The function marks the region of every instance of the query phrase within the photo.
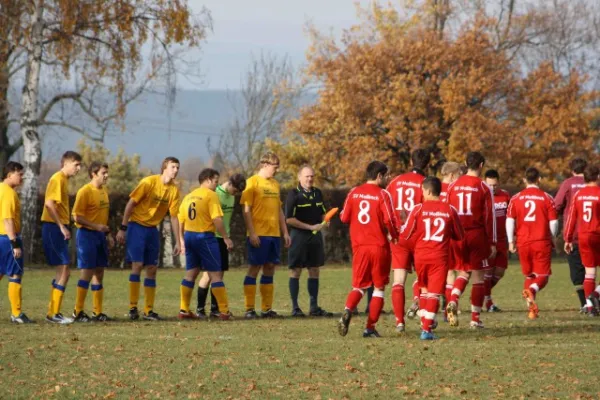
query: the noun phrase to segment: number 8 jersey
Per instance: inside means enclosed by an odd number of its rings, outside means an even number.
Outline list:
[[[513,219],[516,223],[517,244],[521,246],[530,242],[543,241],[547,241],[551,242],[552,236],[549,223],[557,220],[557,213],[554,202],[552,197],[534,185],[529,185],[528,187],[511,198],[507,213],[507,220]],[[513,236],[509,234],[509,239]]]
[[[371,246],[387,246],[387,232],[395,239],[399,234],[399,223],[393,211],[391,196],[386,190],[374,184],[366,183],[352,189],[347,196],[340,216],[341,222],[350,224],[350,232],[352,247],[362,246],[366,245]]]

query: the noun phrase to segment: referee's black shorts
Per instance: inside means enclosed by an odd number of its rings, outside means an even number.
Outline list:
[[[223,238],[219,237],[217,239],[219,247],[221,259],[221,271],[228,271],[229,269],[229,252]]]
[[[295,229],[292,228],[290,233],[291,241],[291,245],[288,252],[288,262],[289,268],[305,268],[320,267],[324,265],[325,258],[323,237],[321,231],[313,235],[311,231]]]

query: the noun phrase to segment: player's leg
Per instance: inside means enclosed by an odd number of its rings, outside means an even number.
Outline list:
[[[80,228],[76,234],[77,258],[77,265],[80,273],[79,279],[77,283],[75,304],[72,316],[75,322],[90,322],[91,318],[84,312],[85,302],[92,278],[95,270],[98,265],[98,258],[99,248],[101,244],[98,235],[104,237],[103,233]]]
[[[262,237],[261,242],[265,241],[267,245],[265,256],[266,257],[265,262],[260,280],[260,285],[259,290],[261,294],[261,316],[267,318],[280,317],[273,309],[274,289],[274,276],[276,267],[280,262],[280,254],[281,238],[277,237]]]
[[[250,319],[259,318],[255,310],[257,278],[259,273],[266,262],[266,252],[269,246],[263,238],[259,236],[260,244],[257,248],[251,245],[249,239],[247,239],[248,265],[249,263],[248,270],[243,283],[245,306],[245,318]]]
[[[591,315],[596,316],[598,312],[597,308],[597,304],[593,304],[598,302],[598,298],[594,295],[596,276],[596,267],[585,267],[585,277],[583,285],[584,290],[586,299],[586,305],[588,314]]]
[[[453,254],[454,265],[457,275],[453,287],[451,291],[450,298],[446,307],[446,313],[450,325],[455,327],[459,325],[458,316],[458,306],[460,297],[464,292],[467,285],[471,277],[470,256],[466,248],[466,239],[461,241],[451,241],[451,250]]]
[[[472,271],[471,278],[472,287],[471,290],[471,318],[470,327],[475,329],[484,327],[481,321],[480,316],[483,305],[485,289],[484,284],[484,278],[487,267],[487,260],[483,260],[480,268]]]
[[[197,295],[197,303],[196,314],[198,318],[202,319],[206,319],[207,315],[205,310],[206,302],[210,288],[211,280],[210,276],[207,272],[203,272],[201,277],[198,282]]]
[[[444,264],[429,264],[424,267],[421,275],[419,275],[419,279],[426,290],[426,300],[421,315],[422,329],[421,340],[432,340],[436,338],[431,331],[437,326],[436,315],[438,311],[441,294],[444,288],[447,275],[447,266]]]
[[[90,287],[90,283],[94,275],[95,267],[80,267],[80,274],[79,279],[77,283],[76,294],[76,299],[73,314],[73,318],[75,322],[90,322],[91,318],[86,314],[84,310],[87,293]]]
[[[141,275],[144,265],[144,257],[146,242],[148,238],[149,231],[144,227],[136,223],[130,222],[126,233],[126,261],[131,263],[131,271],[129,277],[129,308],[128,315],[131,320],[136,320],[140,317],[138,309],[138,305],[140,296],[141,280]]]
[[[453,288],[455,280],[456,280],[456,273],[454,270],[454,265],[452,265],[452,269],[447,272],[445,289],[444,296],[444,310],[443,308],[444,314],[444,322],[448,322],[447,312],[446,307],[450,301]]]
[[[160,250],[160,234],[158,230],[154,228],[145,228],[148,232],[147,238],[144,249],[144,258],[143,263],[145,268],[144,291],[144,312],[142,316],[143,319],[152,321],[156,321],[161,319],[159,315],[154,311],[158,265]]]
[[[180,286],[180,308],[178,318],[182,320],[187,319],[195,319],[197,318],[195,314],[191,312],[190,307],[191,300],[196,279],[200,272],[200,266],[203,265],[198,249],[201,245],[196,233],[190,232],[186,232],[184,238],[186,250],[186,272]],[[201,289],[199,285],[198,291],[199,294]],[[206,293],[204,296],[204,302],[206,299]],[[200,302],[197,306],[200,307]],[[202,306],[202,311],[205,309]]]
[[[402,334],[405,330],[405,284],[408,273],[406,269],[399,269],[393,269],[393,280],[391,294],[392,305],[396,321],[396,331]]]
[[[290,296],[292,303],[292,317],[305,317],[305,315],[299,306],[298,302],[299,290],[299,280],[301,276],[302,271],[302,267],[290,267],[289,272],[289,288]]]
[[[368,289],[372,284],[371,271],[368,258],[363,246],[353,249],[352,264],[352,288],[347,297],[344,310],[338,324],[338,331],[341,336],[345,336],[348,333],[349,325],[353,315],[353,310],[355,310]]]
[[[309,295],[310,309],[309,315],[315,317],[332,317],[333,314],[321,308],[318,301],[319,290],[320,272],[320,267],[308,267],[307,290]]]
[[[99,267],[94,270],[94,274],[91,283],[92,298],[93,308],[92,320],[96,322],[105,322],[113,320],[107,316],[103,311],[103,304],[104,294],[103,281],[105,269],[104,267]]]
[[[535,301],[536,287],[533,286],[536,278],[534,271],[534,261],[533,252],[530,244],[529,244],[519,246],[518,253],[522,272],[525,278],[524,283],[524,287],[522,292],[522,296],[526,301],[528,309],[528,319],[536,319],[538,315],[538,307]]]
[[[217,301],[219,313],[215,316],[222,320],[227,320],[231,319],[231,314],[229,310],[229,307],[227,291],[224,283],[222,280],[222,266],[221,255],[218,242],[214,237],[209,237],[204,240],[204,244],[202,256],[202,263],[207,271],[211,282],[211,291]]]
[[[369,246],[369,254],[372,282],[374,289],[369,312],[365,331],[363,333],[363,337],[378,337],[380,336],[375,328],[383,309],[384,303],[384,291],[385,287],[389,282],[391,255],[388,247],[381,248],[374,246]]]
[[[217,238],[221,260],[221,267],[220,278],[222,282],[224,278],[224,273],[229,270],[229,252],[223,238]],[[220,317],[220,313],[218,307],[218,302],[211,289],[211,311],[210,313],[211,317]]]
[[[577,294],[578,298],[580,302],[580,308],[581,312],[585,312],[586,308],[586,301],[585,292],[583,288],[583,284],[585,277],[585,269],[582,262],[578,243],[574,243],[572,252],[566,255],[568,264],[569,266],[570,278]]]
[[[12,246],[8,236],[4,235],[0,235],[0,281],[4,275],[8,275],[9,279],[8,286],[8,295],[11,308],[11,321],[14,323],[29,323],[33,322],[22,312],[22,279],[24,271],[23,265],[23,256],[17,259],[15,258]],[[16,239],[20,241],[21,238]],[[20,244],[22,249],[22,242]]]
[[[53,323],[66,324],[74,322],[71,318],[65,317],[60,313],[62,302],[70,274],[68,266],[70,262],[68,244],[58,226],[53,223],[43,223],[42,229],[43,243],[48,265],[55,266],[56,271],[52,286],[51,299],[49,303],[49,308],[46,320]]]

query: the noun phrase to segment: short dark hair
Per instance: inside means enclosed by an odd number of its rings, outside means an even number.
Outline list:
[[[571,171],[577,174],[582,174],[586,168],[587,166],[587,161],[584,159],[580,157],[575,157],[577,158],[572,159],[569,165]]]
[[[412,152],[411,159],[414,168],[425,170],[429,164],[431,159],[430,152],[425,149],[417,149]]]
[[[61,160],[61,167],[64,166],[65,161],[72,161],[81,162],[82,160],[82,156],[78,153],[74,151],[67,151],[62,155]]]
[[[485,157],[479,152],[475,151],[473,152],[468,152],[466,158],[466,166],[471,170],[475,170],[479,169],[480,165],[485,163]]]
[[[88,174],[90,178],[92,178],[94,174],[98,174],[99,170],[103,168],[109,169],[108,164],[103,162],[93,161],[90,165],[88,169]]]
[[[242,192],[245,190],[246,186],[246,179],[244,175],[239,173],[237,173],[230,176],[229,181],[229,182],[233,188],[234,187],[237,191]]]
[[[386,164],[380,161],[374,160],[376,161],[371,161],[368,165],[366,169],[366,179],[369,180],[375,180],[379,174],[385,175],[388,171],[388,168]]]
[[[490,169],[485,172],[484,178],[495,179],[499,180],[499,175],[498,171],[493,169]]]
[[[539,179],[540,177],[540,173],[538,169],[534,167],[528,167],[525,173],[525,178],[526,182],[532,184],[536,183]]]
[[[597,181],[600,174],[600,170],[597,166],[593,165],[588,165],[583,172],[584,180],[587,183],[593,182]]]
[[[430,190],[433,196],[439,196],[441,192],[442,186],[441,180],[438,178],[434,176],[427,176],[422,183],[423,189]]]
[[[210,168],[206,168],[202,170],[201,171],[199,175],[198,180],[200,184],[207,180],[212,179],[216,176],[220,176],[220,174],[217,170]]]
[[[180,164],[180,161],[175,157],[169,156],[171,157],[166,157],[163,161],[161,165],[161,174],[162,174],[168,165],[169,163],[173,163]]]
[[[13,161],[9,161],[4,167],[3,169],[2,176],[2,180],[7,179],[9,174],[13,172],[18,172],[24,170],[24,169],[23,165],[17,162]]]

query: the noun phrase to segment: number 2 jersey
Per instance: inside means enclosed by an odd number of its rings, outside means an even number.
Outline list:
[[[384,189],[375,184],[366,183],[352,189],[347,196],[340,217],[341,221],[350,225],[350,236],[353,249],[358,246],[388,246],[387,233],[389,233],[393,239],[397,238],[399,234],[399,224],[396,216],[393,210],[391,197],[389,193]]]
[[[520,245],[540,241],[546,241],[551,242],[552,236],[549,223],[557,220],[557,213],[553,199],[550,195],[546,193],[536,186],[530,186],[511,198],[507,213],[507,219],[513,219],[516,223],[516,242]],[[511,238],[509,232],[509,241]]]
[[[446,264],[448,260],[450,240],[462,240],[464,233],[458,214],[455,208],[450,205],[439,200],[430,200],[415,206],[409,215],[406,223],[402,229],[401,237],[407,240],[415,240],[415,259],[417,263],[441,263]]]

